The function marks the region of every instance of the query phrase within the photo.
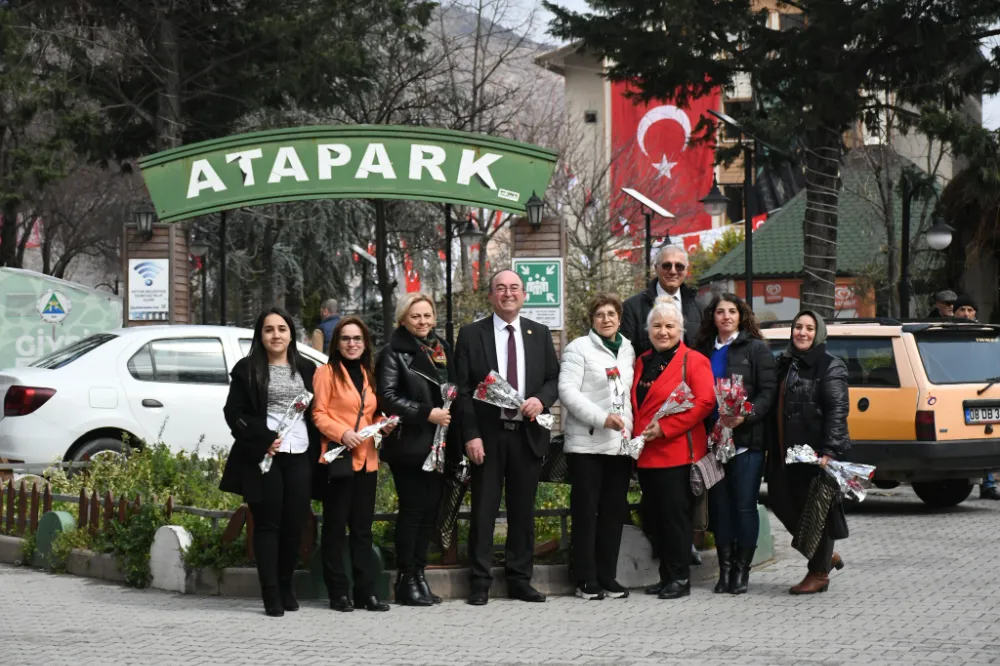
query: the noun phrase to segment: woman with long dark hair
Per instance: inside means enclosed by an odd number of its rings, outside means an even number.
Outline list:
[[[788,591],[795,595],[826,592],[831,568],[844,568],[843,560],[834,550],[834,541],[848,537],[847,523],[838,489],[823,488],[829,479],[821,468],[831,459],[842,459],[850,450],[848,419],[850,408],[847,367],[844,361],[826,351],[826,325],[821,316],[813,311],[804,309],[793,321],[790,343],[778,361],[778,405],[776,411],[776,437],[772,438],[768,461],[768,492],[772,510],[793,537],[792,545],[808,558],[808,570],[804,579]],[[789,447],[808,444],[821,458],[821,465],[801,463],[785,464],[785,455]]]
[[[372,436],[363,440],[357,432],[383,419],[375,415],[378,401],[373,363],[374,349],[368,328],[359,317],[349,316],[341,319],[333,330],[327,364],[317,370],[314,383],[313,417],[321,435],[319,479],[323,505],[321,545],[324,578],[333,610],[348,612],[357,607],[372,611],[388,611],[389,606],[377,598],[375,588],[376,562],[373,550],[372,522],[374,514],[379,458]],[[353,577],[353,604],[348,595],[349,587],[344,564],[345,529],[350,531],[349,543]],[[328,449],[343,445],[348,449],[330,464],[321,459]]]
[[[381,452],[392,472],[399,501],[399,510],[395,527],[395,539],[398,575],[395,587],[395,600],[409,606],[429,606],[442,600],[429,589],[424,572],[445,476],[438,471],[425,471],[422,466],[431,451],[437,427],[452,425],[452,415],[443,405],[442,386],[456,381],[451,349],[434,331],[436,320],[434,304],[429,295],[414,291],[399,299],[396,310],[396,327],[387,344],[379,353],[376,365],[379,395],[385,408],[400,417],[403,426],[384,441]],[[453,440],[444,450],[459,452],[460,442]],[[453,428],[448,431],[457,435],[459,429]]]
[[[302,391],[312,391],[315,366],[297,352],[295,324],[288,312],[275,306],[258,317],[249,354],[235,364],[224,414],[235,441],[229,455],[220,485],[221,490],[244,496],[254,521],[253,543],[262,596],[267,616],[279,616],[299,608],[293,592],[293,576],[303,528],[309,509],[312,476],[319,454],[319,438],[309,413],[281,440],[275,432],[284,413]],[[270,470],[263,474],[259,463],[266,457],[273,459]]]
[[[756,317],[744,301],[736,294],[724,293],[715,297],[705,311],[695,342],[696,349],[711,361],[714,379],[740,376],[754,411],[748,416],[719,416],[717,408],[710,419],[710,426],[718,419],[726,426],[732,428],[737,455],[725,465],[725,477],[708,491],[710,525],[715,536],[720,572],[714,591],[741,594],[747,591],[750,570],[757,543],[759,524],[757,501],[761,484],[764,453],[769,440],[768,419],[776,396],[775,362],[769,347],[763,340]]]

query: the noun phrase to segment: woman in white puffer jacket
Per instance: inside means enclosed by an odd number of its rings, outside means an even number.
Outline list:
[[[584,599],[621,598],[628,596],[628,591],[615,580],[622,530],[628,511],[627,494],[632,472],[632,458],[619,453],[623,438],[631,437],[632,420],[631,393],[635,361],[634,347],[619,331],[623,305],[616,295],[602,295],[597,297],[588,310],[592,326],[588,335],[574,340],[563,351],[559,381],[559,398],[566,413],[564,439],[571,484],[571,571],[577,581],[576,595]]]

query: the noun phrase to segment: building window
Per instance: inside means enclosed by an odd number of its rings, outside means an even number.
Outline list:
[[[779,30],[783,32],[796,29],[801,30],[805,28],[805,15],[801,13],[779,13]]]
[[[722,185],[721,188],[725,196],[729,198],[726,213],[729,222],[736,222],[743,219],[743,189],[742,185]]]
[[[738,122],[747,117],[751,116],[754,110],[754,103],[750,100],[726,100],[723,105],[723,112]],[[739,132],[723,122],[722,133],[723,140],[735,140],[739,139]]]

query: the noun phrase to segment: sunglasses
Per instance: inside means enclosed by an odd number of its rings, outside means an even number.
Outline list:
[[[363,344],[364,340],[363,336],[340,336],[340,342],[347,344],[352,344],[350,343],[359,344]]]
[[[687,267],[684,263],[676,262],[677,263],[665,262],[660,265],[661,270],[668,272],[672,269],[677,273],[681,273],[685,271]]]

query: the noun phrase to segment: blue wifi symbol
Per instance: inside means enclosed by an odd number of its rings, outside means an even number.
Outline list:
[[[144,280],[145,286],[152,286],[153,281],[162,270],[158,265],[152,262],[143,262],[135,265],[135,270]]]

